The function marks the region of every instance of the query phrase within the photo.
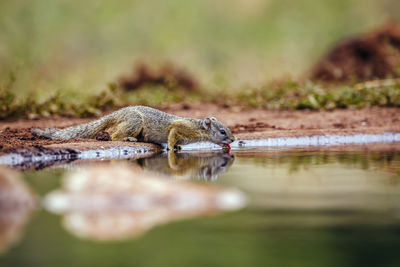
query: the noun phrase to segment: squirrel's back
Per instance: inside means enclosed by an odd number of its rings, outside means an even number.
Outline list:
[[[43,136],[50,139],[59,140],[67,140],[77,138],[95,138],[98,132],[102,131],[110,127],[117,126],[120,124],[134,124],[135,118],[139,124],[140,123],[143,128],[149,128],[154,132],[161,133],[165,132],[169,125],[172,121],[180,118],[180,117],[146,106],[127,106],[129,107],[122,108],[97,120],[87,123],[62,129],[53,128],[41,129],[33,129],[32,133],[38,136]]]

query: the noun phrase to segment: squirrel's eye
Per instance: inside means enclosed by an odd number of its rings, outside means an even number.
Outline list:
[[[223,129],[221,129],[220,132],[221,134],[226,135],[226,131]]]

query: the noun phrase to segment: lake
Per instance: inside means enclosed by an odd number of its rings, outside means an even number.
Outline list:
[[[21,216],[21,222],[14,218],[13,209],[3,207],[0,240],[0,266],[226,266],[400,266],[400,151],[391,150],[389,144],[385,149],[372,151],[363,146],[346,151],[331,149],[283,149],[270,150],[266,149],[235,151],[231,153],[179,153],[172,164],[165,153],[144,159],[81,161],[64,163],[40,170],[28,170],[23,172],[21,181],[34,193],[37,205],[34,209]],[[246,199],[245,207],[235,210],[192,213],[188,215],[166,213],[160,223],[154,223],[154,216],[161,216],[157,210],[135,213],[110,209],[82,214],[71,211],[58,213],[47,207],[48,193],[62,189],[65,175],[72,172],[79,173],[88,166],[106,166],[117,169],[121,162],[138,170],[159,173],[167,183],[177,184],[190,182],[202,188],[230,188],[242,192]],[[131,229],[132,221],[146,218],[140,229]],[[118,223],[109,220],[120,215]],[[126,203],[126,198],[117,203]],[[116,179],[111,174],[109,180]],[[151,223],[145,224],[151,218]]]

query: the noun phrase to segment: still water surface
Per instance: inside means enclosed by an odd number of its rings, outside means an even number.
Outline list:
[[[181,154],[175,160],[173,169],[166,155],[138,160],[122,160],[140,168],[160,172],[176,180],[190,180],[199,183],[239,189],[244,192],[248,200],[247,207],[238,211],[205,215],[190,219],[178,220],[149,229],[141,234],[117,240],[96,240],[81,235],[65,225],[63,216],[39,208],[26,218],[25,226],[20,227],[19,239],[1,246],[0,266],[184,266],[400,266],[400,151],[361,151],[357,152],[311,151],[292,151],[236,152],[232,155],[219,153],[209,154]],[[38,171],[28,170],[23,173],[24,182],[38,195],[43,197],[53,190],[61,188],[61,176],[72,169],[84,168],[89,162],[74,162],[67,165],[61,165]],[[116,160],[105,162],[111,165],[116,164]]]

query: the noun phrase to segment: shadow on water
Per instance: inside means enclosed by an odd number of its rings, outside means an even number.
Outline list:
[[[391,150],[381,151],[356,151],[348,152],[291,150],[293,151],[234,152],[233,155],[224,153],[178,153],[173,157],[162,154],[142,159],[97,160],[91,161],[77,160],[68,164],[54,166],[40,171],[29,170],[23,173],[25,182],[44,200],[45,206],[34,215],[23,234],[24,227],[16,227],[19,238],[13,238],[12,245],[0,255],[0,266],[30,266],[34,263],[38,265],[77,266],[147,266],[330,266],[400,266],[400,222],[400,152]],[[218,206],[218,196],[227,188],[235,188],[245,193],[248,199],[248,206],[240,211],[225,213]],[[11,214],[11,208],[6,208],[2,214]],[[1,208],[9,205],[1,198]]]
[[[163,153],[152,157],[134,160],[133,163],[136,163],[144,169],[181,179],[188,179],[204,181],[216,181],[221,174],[226,172],[232,165],[234,161],[234,154],[218,152],[216,153],[204,153],[200,154],[192,153],[178,153],[180,154],[169,153],[171,154]]]

